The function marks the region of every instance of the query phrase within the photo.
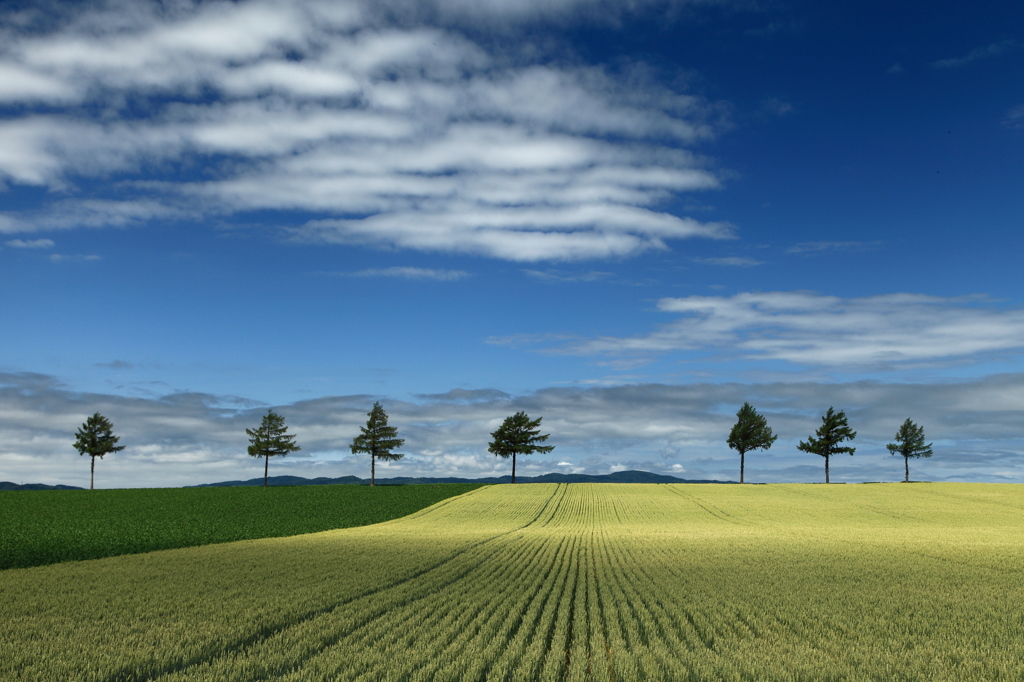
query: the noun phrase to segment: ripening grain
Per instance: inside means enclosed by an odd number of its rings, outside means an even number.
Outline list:
[[[977,484],[720,486],[595,484],[531,485],[485,487],[388,524],[298,536],[0,572],[0,679],[296,680],[883,679],[1021,679],[1024,667],[1024,493],[1018,486]]]

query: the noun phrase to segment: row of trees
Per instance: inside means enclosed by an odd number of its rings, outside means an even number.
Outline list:
[[[500,428],[491,434],[493,440],[489,445],[488,451],[504,458],[512,457],[512,483],[515,483],[516,459],[518,455],[551,452],[555,446],[539,445],[549,438],[550,434],[540,434],[541,417],[532,421],[525,412],[521,411],[505,419]],[[375,463],[377,459],[399,460],[405,455],[394,451],[403,446],[405,441],[397,436],[397,428],[388,425],[388,416],[379,401],[374,403],[365,425],[349,446],[353,454],[369,454],[371,461],[371,486],[375,485]],[[248,455],[265,459],[264,486],[267,486],[270,456],[283,456],[302,449],[295,442],[296,435],[288,433],[284,417],[270,409],[257,428],[246,430],[250,443],[247,449]],[[74,446],[80,454],[91,456],[90,490],[94,487],[95,460],[113,452],[123,450],[125,446],[118,446],[119,437],[114,435],[112,423],[100,413],[94,413],[78,430]]]
[[[829,458],[834,455],[847,453],[852,456],[856,449],[842,443],[854,440],[857,434],[850,428],[844,411],[837,412],[830,406],[814,436],[798,443],[797,448],[802,451],[821,456],[825,459],[825,482],[829,483]],[[750,451],[770,449],[777,438],[767,424],[767,420],[748,403],[744,403],[737,414],[737,422],[733,427],[727,440],[729,447],[739,452],[741,458],[740,469],[740,483],[744,482],[745,454]],[[932,457],[931,443],[925,444],[924,429],[908,418],[897,431],[894,442],[886,445],[891,454],[903,456],[905,460],[905,481],[909,483],[909,458]]]
[[[504,420],[503,424],[494,432],[487,451],[504,458],[512,457],[512,483],[515,483],[517,456],[551,452],[555,446],[541,445],[551,434],[540,434],[541,417],[531,421],[526,412],[520,411]],[[397,428],[388,425],[388,416],[378,400],[372,407],[366,424],[349,446],[353,454],[369,454],[371,461],[371,485],[375,485],[375,462],[379,459],[392,461],[405,456],[395,451],[404,445],[404,439],[398,438]],[[855,448],[842,443],[853,440],[857,434],[850,428],[844,411],[836,411],[830,406],[815,434],[796,446],[800,450],[825,458],[825,482],[829,483],[829,458],[838,454],[854,454]],[[270,456],[282,456],[301,449],[295,442],[295,436],[289,433],[283,417],[270,409],[256,429],[245,429],[250,441],[247,454],[265,459],[264,486],[267,485]],[[747,452],[770,449],[777,438],[764,417],[747,402],[737,412],[737,420],[727,439],[728,446],[740,453],[740,483],[744,483],[745,456]],[[117,445],[119,437],[114,435],[111,422],[97,412],[78,429],[74,446],[80,454],[92,456],[89,488],[93,490],[95,459],[125,448]],[[899,429],[893,442],[886,446],[892,455],[904,456],[905,462],[905,481],[909,482],[909,458],[932,457],[931,443],[925,444],[924,429],[908,418]]]

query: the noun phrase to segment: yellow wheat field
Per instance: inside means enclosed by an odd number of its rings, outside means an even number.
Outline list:
[[[934,484],[717,486],[711,485],[535,484],[481,488],[400,520],[368,527],[0,572],[0,678],[32,680],[411,680],[862,679],[867,680],[1020,679],[1024,677],[1024,488],[1012,485]]]

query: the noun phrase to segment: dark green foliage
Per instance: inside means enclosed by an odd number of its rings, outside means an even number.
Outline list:
[[[479,484],[437,484],[406,486],[376,486],[343,485],[257,488],[253,487],[101,490],[90,493],[83,491],[0,491],[0,570],[240,540],[287,536],[377,523],[408,515],[447,498],[479,488]]]
[[[114,435],[112,431],[113,427],[111,422],[98,412],[86,420],[76,433],[75,449],[79,451],[80,455],[87,455],[91,456],[90,489],[94,488],[95,457],[102,457],[107,454],[124,450],[125,446],[118,446],[119,437]]]
[[[745,402],[737,414],[737,422],[733,427],[729,435],[727,442],[730,448],[738,451],[741,456],[740,483],[744,483],[744,457],[746,452],[759,449],[770,449],[777,438],[767,424],[766,418],[759,414],[749,403]]]
[[[494,440],[489,444],[488,451],[503,458],[513,457],[513,462],[511,482],[515,484],[516,456],[520,454],[525,455],[536,453],[547,453],[553,450],[555,446],[542,446],[536,444],[546,441],[550,434],[539,435],[541,417],[531,421],[525,412],[521,411],[514,415],[506,418],[500,428],[490,434]]]
[[[896,442],[886,446],[892,455],[899,455],[905,458],[905,482],[909,482],[909,458],[914,457],[930,458],[933,453],[930,443],[926,445],[923,427],[917,426],[909,417],[899,429],[895,438]]]
[[[375,462],[377,458],[389,460],[398,460],[405,456],[392,451],[403,446],[405,440],[397,438],[397,428],[388,426],[388,416],[378,400],[368,414],[368,419],[366,427],[360,427],[361,433],[353,441],[350,447],[352,454],[360,453],[371,454],[371,486],[375,485]]]
[[[284,423],[284,417],[270,410],[263,418],[260,426],[256,429],[245,429],[250,438],[250,445],[247,450],[249,455],[255,457],[264,457],[265,463],[264,486],[266,486],[270,456],[283,456],[291,452],[301,450],[299,446],[294,443],[295,435],[287,434],[287,428]]]
[[[829,483],[829,457],[836,454],[849,453],[852,457],[856,448],[839,445],[846,440],[853,440],[857,434],[849,428],[848,421],[844,411],[835,412],[831,405],[827,412],[822,418],[822,425],[816,432],[817,438],[810,436],[806,442],[802,441],[797,446],[799,450],[825,457],[825,465],[826,483]]]

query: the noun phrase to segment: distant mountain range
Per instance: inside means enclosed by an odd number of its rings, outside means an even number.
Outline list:
[[[625,471],[602,475],[551,473],[533,477],[517,476],[517,483],[581,483],[585,482],[604,483],[736,483],[732,481],[693,480],[641,471]],[[510,476],[471,479],[455,477],[400,477],[375,479],[378,485],[398,485],[452,483],[471,483],[492,484],[511,483]],[[357,485],[368,485],[370,480],[352,476],[333,478],[320,477],[312,479],[295,476],[275,476],[267,478],[269,486],[324,485],[348,484]],[[0,491],[9,490],[84,490],[77,486],[37,484],[18,484],[0,480]],[[246,480],[227,481],[184,487],[216,487],[263,486],[263,477]]]
[[[733,483],[733,481],[695,480],[686,479],[640,471],[625,471],[602,475],[551,473],[533,477],[517,476],[517,483],[581,483],[585,482],[604,483]],[[511,483],[510,476],[469,479],[456,477],[400,477],[375,479],[378,485],[399,485],[445,483],[477,483],[490,484]],[[322,477],[311,479],[295,476],[274,476],[267,479],[268,485],[275,486],[350,484],[368,485],[370,480],[352,476],[333,478]],[[263,486],[263,477],[240,481],[228,481],[188,487]]]
[[[32,484],[16,484],[12,482],[4,481],[0,481],[0,491],[7,490],[82,490],[83,488],[74,486],[60,485],[51,485],[34,483]]]

